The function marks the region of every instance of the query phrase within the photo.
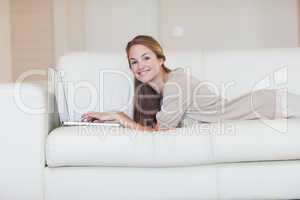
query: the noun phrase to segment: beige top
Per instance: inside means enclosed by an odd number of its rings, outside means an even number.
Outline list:
[[[264,118],[273,119],[276,115],[276,90],[261,90],[250,93],[244,95],[229,101],[218,96],[219,91],[215,91],[214,87],[209,82],[201,81],[191,75],[187,74],[183,68],[178,68],[170,72],[168,79],[164,86],[161,110],[156,115],[156,119],[162,129],[180,127],[184,121],[205,122],[216,122],[220,120],[245,119],[252,119],[264,117]]]

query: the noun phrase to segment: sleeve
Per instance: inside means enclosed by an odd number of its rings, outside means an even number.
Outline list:
[[[166,129],[178,127],[187,109],[191,103],[191,99],[192,93],[189,81],[191,81],[185,76],[178,76],[171,81],[167,82],[164,89],[163,93],[163,97],[161,109],[156,115],[157,122],[160,126],[161,129]]]

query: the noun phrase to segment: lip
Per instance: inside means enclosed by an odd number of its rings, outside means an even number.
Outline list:
[[[151,70],[149,69],[143,69],[145,70],[138,71],[137,74],[141,76],[145,75],[146,74]]]

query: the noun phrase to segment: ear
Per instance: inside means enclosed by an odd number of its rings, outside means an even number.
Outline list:
[[[164,62],[165,61],[161,58],[159,58],[159,62],[161,66]]]

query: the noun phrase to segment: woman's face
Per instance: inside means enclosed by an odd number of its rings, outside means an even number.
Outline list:
[[[145,46],[137,44],[132,46],[129,51],[129,61],[131,66],[131,70],[132,70],[136,79],[144,83],[146,83],[152,80],[159,75],[161,66],[163,63],[163,59],[158,59],[155,53]]]

